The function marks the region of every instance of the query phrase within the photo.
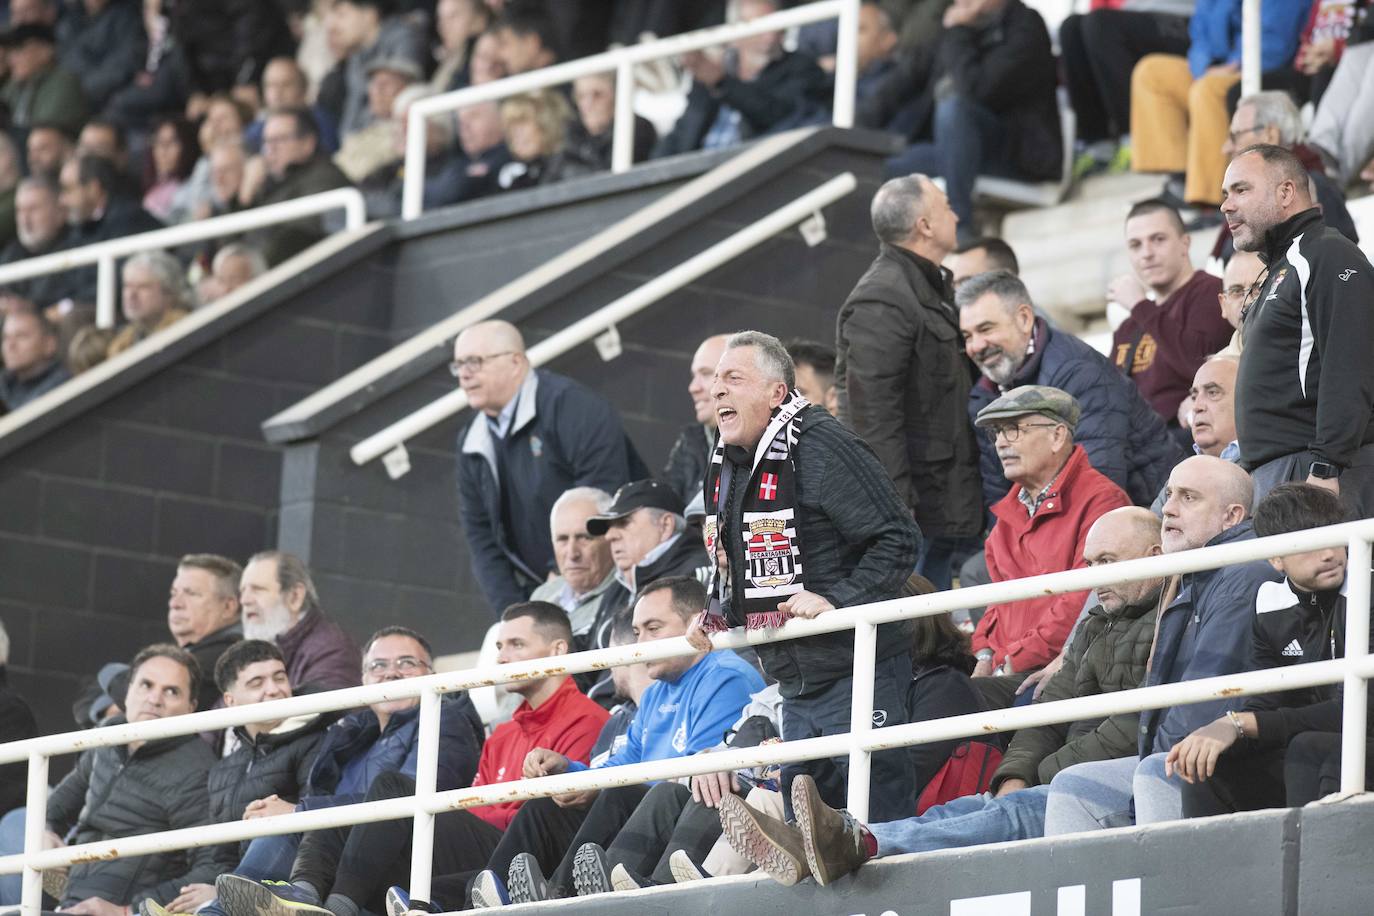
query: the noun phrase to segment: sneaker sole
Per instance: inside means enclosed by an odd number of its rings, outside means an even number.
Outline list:
[[[595,852],[580,849],[575,856],[573,866],[573,879],[577,897],[608,893],[611,889],[606,872],[604,858],[597,856]]]
[[[527,854],[520,854],[513,860],[508,874],[507,891],[511,904],[537,902],[542,902],[546,896],[546,882],[540,884],[536,883],[528,865]]]
[[[813,833],[814,822],[813,817],[814,805],[823,804],[813,782],[809,780],[795,780],[793,784],[792,803],[795,821],[802,834],[805,856],[812,875],[821,886],[831,883],[832,877],[815,852]]]
[[[706,878],[706,876],[702,870],[697,867],[684,850],[676,850],[669,859],[670,869],[676,883],[688,883]]]
[[[641,885],[635,880],[621,864],[617,864],[613,869],[611,875],[611,884],[614,891],[621,892],[636,890],[641,889]]]
[[[506,905],[495,886],[487,875],[483,874],[474,882],[472,892],[472,903],[474,908],[496,908]]]
[[[216,882],[217,893],[224,908],[232,916],[299,916],[304,913],[320,914],[324,916],[332,916],[327,909],[314,905],[284,901],[272,893],[270,889],[259,882],[237,876],[226,875]]]
[[[385,900],[388,916],[405,916],[409,909],[408,901],[402,901],[400,896],[393,887],[386,892]]]
[[[723,832],[731,846],[740,854],[770,875],[776,881],[785,886],[794,886],[804,874],[805,862],[774,842],[760,826],[745,803],[736,796],[728,795],[721,802],[720,810]]]

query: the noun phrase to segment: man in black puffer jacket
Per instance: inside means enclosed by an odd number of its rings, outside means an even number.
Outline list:
[[[202,826],[210,823],[206,776],[215,760],[208,744],[194,735],[94,749],[82,753],[74,770],[51,792],[46,814],[52,841],[68,835],[73,843],[85,844],[162,831]],[[86,862],[72,865],[61,906],[91,916],[120,916],[145,899],[172,900],[186,884],[210,882],[220,870],[222,851],[213,846],[182,851]],[[145,722],[194,712],[199,671],[194,657],[176,646],[164,644],[147,647],[135,657],[124,705],[128,722]]]

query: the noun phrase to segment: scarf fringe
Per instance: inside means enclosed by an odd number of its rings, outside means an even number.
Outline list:
[[[790,619],[792,615],[784,611],[775,611],[771,612],[756,612],[747,614],[746,625],[747,630],[770,629],[780,627]]]

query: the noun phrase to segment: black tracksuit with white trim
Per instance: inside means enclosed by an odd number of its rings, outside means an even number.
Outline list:
[[[1374,442],[1374,289],[1374,268],[1356,245],[1323,223],[1319,209],[1311,208],[1268,230],[1262,255],[1269,273],[1256,302],[1247,310],[1242,327],[1243,348],[1235,397],[1235,417],[1243,467],[1250,471],[1273,459],[1305,451],[1341,467],[1351,466],[1359,446]]]

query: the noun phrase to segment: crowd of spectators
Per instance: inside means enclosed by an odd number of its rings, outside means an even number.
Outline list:
[[[666,454],[646,463],[610,403],[584,384],[531,364],[520,329],[501,319],[470,325],[454,341],[451,371],[474,413],[456,440],[457,490],[474,579],[497,621],[486,636],[497,664],[682,636],[698,653],[573,678],[555,672],[512,683],[485,723],[466,691],[442,701],[437,788],[475,786],[849,731],[854,643],[848,631],[721,652],[712,632],[768,629],[854,605],[1288,533],[1374,514],[1374,268],[1356,246],[1341,200],[1359,125],[1334,125],[1336,149],[1304,145],[1292,92],[1348,99],[1345,66],[1357,60],[1359,13],[1273,2],[1265,15],[1312,22],[1289,56],[1264,69],[1280,89],[1234,99],[1233,4],[1200,0],[1192,13],[1102,9],[1068,21],[1061,36],[1094,74],[1105,34],[1139,61],[1096,77],[1101,131],[1128,128],[1147,89],[1192,120],[1132,147],[1119,136],[1102,162],[1186,161],[1187,183],[1131,207],[1121,226],[1130,269],[1103,290],[1121,316],[1105,356],[1037,311],[1008,244],[975,233],[971,179],[986,169],[1036,177],[1057,122],[1048,29],[1021,0],[956,0],[950,5],[865,3],[861,24],[864,110],[913,140],[871,202],[877,257],[837,308],[834,345],[747,330],[704,337],[690,361],[692,419]],[[760,869],[784,883],[833,881],[876,857],[1307,803],[1335,789],[1340,771],[1340,686],[1183,705],[873,754],[868,824],[846,812],[847,756],[439,814],[430,900],[409,899],[410,826],[402,821],[258,838],[240,847],[80,863],[44,888],[54,907],[86,916],[281,916],[429,912],[601,893]],[[669,30],[694,25],[652,3],[624,3],[600,20],[578,5],[438,3],[430,36],[422,5],[336,0],[323,17],[332,69],[308,57],[310,18],[251,3],[137,11],[91,0],[74,12],[11,0],[10,59],[27,80],[4,91],[14,109],[36,110],[47,93],[77,96],[102,116],[73,131],[34,121],[27,131],[28,177],[15,168],[15,250],[22,257],[124,233],[180,211],[201,216],[347,184],[393,193],[403,122],[395,113],[425,93],[552,64],[564,48],[598,49],[628,21]],[[960,625],[948,616],[880,625],[875,636],[874,727],[1342,657],[1347,579],[1368,576],[1336,548],[974,609]],[[187,554],[169,588],[168,640],[103,668],[73,706],[80,726],[134,722],[433,672],[427,636],[391,623],[361,648],[325,613],[305,562],[273,550],[247,560]],[[413,794],[418,766],[418,703],[391,699],[351,712],[87,752],[51,795],[46,842],[57,845]],[[137,254],[122,267],[124,326],[108,337],[82,326],[62,361],[63,324],[83,309],[89,275],[47,277],[7,291],[0,396],[14,407],[61,383],[71,364],[121,352],[307,245],[320,228],[295,223],[219,247],[196,282],[171,253]],[[435,159],[428,193],[493,193],[605,168],[614,83],[595,76],[572,86],[464,109]],[[770,34],[681,62],[693,81],[685,113],[669,134],[636,138],[644,155],[730,143],[822,116],[835,34],[808,28],[792,51]],[[1193,265],[1185,205],[1206,203],[1221,196],[1220,280]],[[22,774],[3,772],[0,852],[18,852],[30,812],[16,806]],[[4,693],[2,740],[33,734],[21,700]],[[148,56],[91,55],[113,36],[146,35]],[[210,36],[229,16],[248,36],[232,56]],[[129,185],[131,150],[147,154],[142,203]],[[743,20],[777,9],[772,0],[739,0]],[[181,112],[162,119],[152,101],[175,89]],[[71,59],[73,78],[28,85]],[[301,42],[302,63],[279,55],[286,34]],[[17,903],[17,880],[3,879],[0,904]]]

